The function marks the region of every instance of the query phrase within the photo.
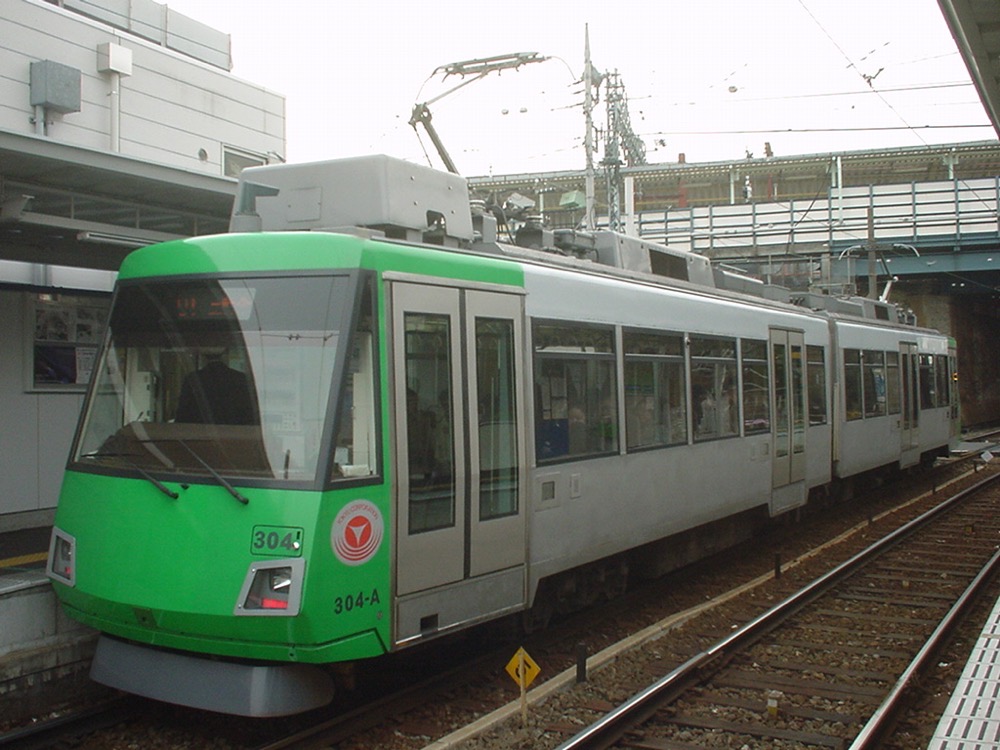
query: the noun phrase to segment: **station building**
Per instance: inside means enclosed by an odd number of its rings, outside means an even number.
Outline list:
[[[71,440],[107,312],[116,269],[129,250],[158,241],[226,231],[238,174],[243,167],[281,160],[286,148],[284,96],[233,76],[230,37],[152,0],[5,0],[0,7],[0,322],[0,532],[47,525],[51,521]]]

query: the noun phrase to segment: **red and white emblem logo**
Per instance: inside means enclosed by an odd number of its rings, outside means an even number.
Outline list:
[[[348,565],[359,565],[370,559],[379,549],[383,536],[383,520],[380,512],[374,504],[366,500],[359,500],[350,503],[338,513],[331,530],[331,546],[338,559]]]

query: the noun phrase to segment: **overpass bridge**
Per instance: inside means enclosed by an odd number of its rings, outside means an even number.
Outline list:
[[[739,266],[762,277],[772,275],[780,264],[785,275],[772,281],[797,286],[854,278],[857,253],[852,249],[867,242],[869,214],[880,251],[879,276],[933,277],[948,284],[947,274],[974,273],[982,284],[1000,287],[1000,230],[1000,142],[978,142],[702,163],[675,162],[622,168],[623,224],[627,233],[699,253],[714,261]],[[583,217],[584,172],[554,172],[470,178],[470,188],[488,203],[504,206],[509,218],[538,213],[552,227],[578,227]],[[599,184],[596,197],[598,225],[607,226],[607,197]]]
[[[879,276],[950,275],[987,274],[981,282],[995,286],[1000,279],[1000,177],[976,178],[830,188],[824,195],[807,198],[641,211],[634,215],[634,232],[644,238],[706,255],[716,262],[742,267],[757,275],[791,287],[829,283],[848,283],[859,274],[857,260],[864,257],[870,233],[876,244]]]

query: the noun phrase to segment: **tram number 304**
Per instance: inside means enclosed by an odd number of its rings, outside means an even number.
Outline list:
[[[252,533],[251,546],[251,552],[256,555],[280,556],[285,557],[292,556],[299,557],[302,552],[303,529],[298,527],[255,526]]]

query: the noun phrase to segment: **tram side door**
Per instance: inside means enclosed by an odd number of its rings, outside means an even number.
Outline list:
[[[906,453],[919,450],[919,361],[916,344],[912,342],[900,342],[900,366],[902,411],[900,429],[901,433],[902,465],[910,465],[917,460]]]
[[[390,283],[395,412],[395,475],[397,642],[482,616],[522,606],[525,600],[526,535],[523,377],[523,298],[517,294],[397,281]]]
[[[803,481],[806,473],[806,444],[805,357],[804,333],[797,331],[771,329],[770,338],[772,385],[771,397],[773,406],[772,436],[774,444],[772,485],[775,489]]]

